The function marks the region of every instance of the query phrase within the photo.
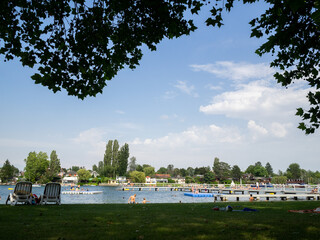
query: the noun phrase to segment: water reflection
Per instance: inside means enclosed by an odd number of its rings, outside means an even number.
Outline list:
[[[144,198],[151,203],[177,203],[181,202],[185,203],[202,202],[212,202],[215,200],[211,197],[195,198],[184,196],[184,192],[176,191],[165,190],[159,191],[150,190],[136,191],[120,191],[115,187],[111,187],[89,186],[84,188],[86,191],[87,187],[89,191],[102,191],[102,194],[93,194],[85,195],[81,194],[69,195],[62,194],[61,198],[62,200],[62,204],[93,204],[122,203],[128,203],[128,199],[132,194],[137,194],[136,202],[141,203]],[[0,195],[2,199],[0,200],[0,204],[5,204],[7,197],[12,190],[7,189],[10,188],[14,188],[14,186],[0,186]],[[42,195],[45,187],[33,187],[32,192],[38,196]],[[62,187],[62,191],[70,190],[70,187]]]

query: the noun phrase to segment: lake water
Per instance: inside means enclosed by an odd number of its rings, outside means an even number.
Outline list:
[[[165,190],[157,191],[152,190],[134,191],[119,191],[116,187],[96,186],[85,186],[84,189],[88,189],[91,191],[102,191],[102,193],[100,194],[85,195],[81,194],[73,195],[62,194],[61,196],[62,204],[91,204],[124,203],[122,204],[128,203],[128,199],[132,194],[137,194],[136,201],[140,204],[144,198],[151,203],[179,203],[180,201],[184,203],[207,202],[213,202],[215,198],[211,197],[201,197],[195,198],[187,196],[184,196],[184,192],[178,191],[163,191]],[[14,190],[9,190],[8,188],[14,188],[14,186],[0,186],[0,195],[1,197],[0,204],[5,204],[7,197]],[[39,197],[44,191],[44,187],[33,187],[31,191]],[[62,187],[62,191],[70,190],[70,187]]]

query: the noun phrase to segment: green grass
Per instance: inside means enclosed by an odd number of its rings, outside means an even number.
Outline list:
[[[139,204],[135,205],[119,204],[61,205],[33,206],[23,205],[13,206],[0,205],[0,239],[6,239],[99,239],[221,239],[258,239],[320,239],[320,214],[311,214],[289,213],[288,209],[312,209],[320,206],[320,201],[293,201],[291,202],[246,202],[224,203],[168,204]],[[257,212],[228,212],[211,210],[215,206],[224,207],[229,205],[236,209],[241,209],[245,207],[254,208],[258,210]]]

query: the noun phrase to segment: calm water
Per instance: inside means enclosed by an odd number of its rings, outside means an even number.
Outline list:
[[[97,203],[101,204],[110,203],[127,203],[130,195],[137,194],[136,201],[140,204],[144,198],[151,203],[176,203],[181,202],[185,203],[202,202],[213,202],[215,198],[209,197],[194,198],[192,197],[184,196],[184,192],[176,191],[166,191],[162,190],[157,192],[153,190],[133,191],[120,191],[115,187],[99,187],[89,186],[83,188],[87,189],[87,188],[91,191],[102,191],[102,194],[82,195],[68,195],[62,194],[62,204],[92,204]],[[14,186],[0,186],[0,195],[1,197],[0,204],[5,204],[7,197],[14,190],[9,190],[8,188],[14,188]],[[32,192],[38,196],[42,195],[45,187],[33,187]],[[69,190],[71,187],[62,187],[62,191]]]

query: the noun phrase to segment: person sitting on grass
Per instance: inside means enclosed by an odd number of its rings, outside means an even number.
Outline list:
[[[145,197],[142,202],[142,204],[145,204],[146,203],[151,201],[147,201]]]
[[[136,194],[135,194],[131,196],[130,196],[128,200],[128,203],[131,204],[135,204],[136,202],[135,203]]]

